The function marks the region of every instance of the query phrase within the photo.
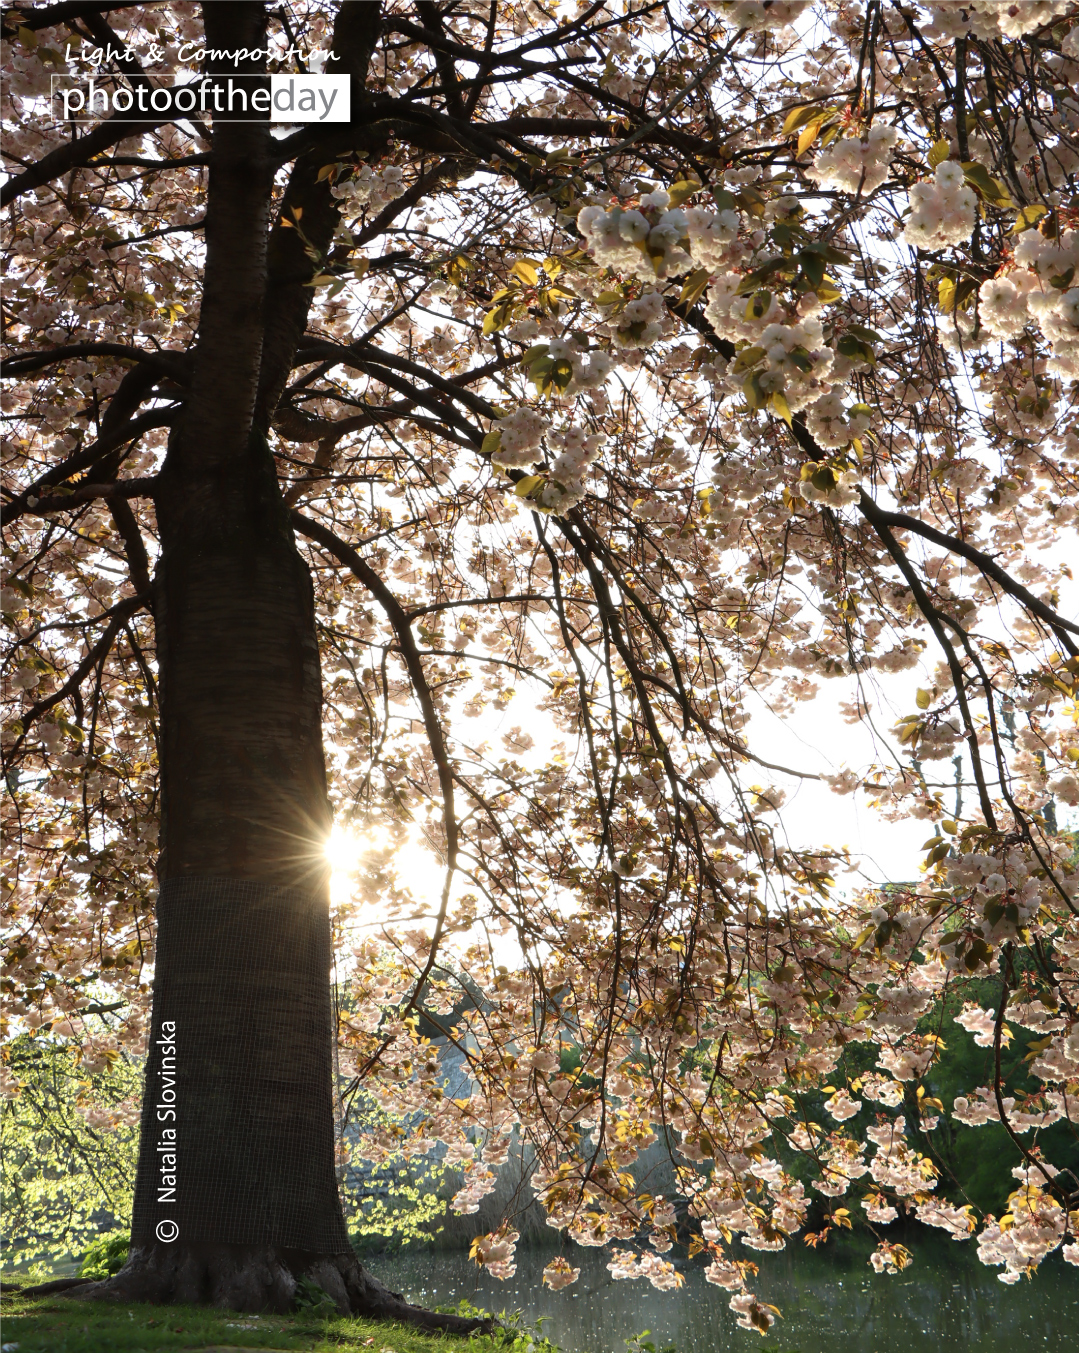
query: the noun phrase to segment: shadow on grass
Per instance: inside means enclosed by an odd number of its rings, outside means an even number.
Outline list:
[[[4,1279],[2,1296],[4,1349],[17,1344],[17,1353],[157,1353],[157,1349],[189,1353],[247,1353],[256,1350],[278,1350],[282,1353],[348,1353],[352,1350],[370,1350],[374,1353],[481,1353],[524,1353],[531,1337],[513,1332],[465,1339],[458,1336],[423,1334],[411,1327],[356,1318],[316,1317],[307,1311],[291,1315],[249,1315],[200,1307],[136,1305],[82,1302],[55,1296],[29,1298],[19,1295],[19,1285]]]

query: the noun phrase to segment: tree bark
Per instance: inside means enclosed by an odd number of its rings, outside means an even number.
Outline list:
[[[282,342],[295,344],[306,318],[267,304],[268,240],[272,185],[269,126],[215,117],[208,192],[204,294],[191,386],[160,475],[156,501],[161,547],[153,588],[161,709],[161,854],[154,998],[129,1262],[115,1278],[78,1288],[80,1298],[212,1303],[245,1311],[289,1309],[301,1279],[315,1281],[340,1309],[466,1333],[483,1322],[423,1312],[364,1273],[349,1244],[335,1175],[328,871],[324,847],[331,823],[322,740],[321,678],[311,578],[299,554],[256,402],[267,354],[279,389]],[[207,47],[225,50],[265,48],[266,9],[261,2],[204,5]],[[273,343],[263,349],[267,319],[275,319]]]

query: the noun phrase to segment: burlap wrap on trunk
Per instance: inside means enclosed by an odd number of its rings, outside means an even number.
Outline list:
[[[157,906],[158,935],[152,1021],[132,1230],[134,1245],[201,1242],[278,1247],[326,1255],[350,1251],[335,1179],[332,1092],[331,940],[327,901],[290,889],[217,878],[179,878],[163,884]],[[174,1025],[175,1086],[169,1086],[169,1026]],[[175,1191],[170,1197],[166,1177],[175,1175]],[[170,1173],[170,1143],[176,1145]]]

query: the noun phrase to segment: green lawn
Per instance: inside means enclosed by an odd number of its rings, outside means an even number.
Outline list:
[[[350,1349],[378,1353],[488,1353],[558,1353],[553,1345],[522,1332],[469,1338],[424,1334],[402,1325],[339,1317],[326,1318],[310,1314],[253,1316],[194,1307],[86,1303],[55,1296],[32,1299],[22,1298],[5,1280],[2,1300],[4,1349],[17,1344],[17,1353],[150,1353],[157,1350],[185,1350],[189,1353],[240,1353],[247,1350],[302,1350],[306,1353],[345,1353]]]

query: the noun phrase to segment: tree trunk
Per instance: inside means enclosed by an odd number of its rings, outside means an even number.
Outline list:
[[[337,1189],[334,1154],[330,927],[325,843],[331,823],[321,732],[321,677],[310,575],[296,548],[270,448],[254,420],[262,365],[271,188],[268,124],[234,122],[215,116],[208,197],[205,282],[194,371],[182,422],[171,439],[156,498],[161,550],[153,588],[160,690],[162,822],[155,981],[130,1258],[117,1277],[79,1290],[87,1298],[209,1303],[247,1311],[288,1309],[303,1277],[317,1282],[344,1312],[372,1314],[465,1333],[481,1323],[416,1309],[364,1273],[351,1250]],[[207,46],[226,50],[265,48],[263,4],[204,5]]]
[[[321,734],[321,679],[310,577],[294,543],[266,441],[256,433],[237,461],[243,482],[228,489],[232,512],[161,511],[162,556],[153,583],[161,702],[162,851],[154,995],[130,1261],[116,1278],[80,1290],[85,1297],[211,1304],[249,1311],[289,1309],[301,1278],[315,1281],[340,1309],[467,1333],[480,1323],[415,1308],[363,1272],[350,1247],[337,1189],[334,1154],[328,871],[323,849],[330,825]],[[210,502],[209,496],[181,478],[166,491],[175,502]]]

